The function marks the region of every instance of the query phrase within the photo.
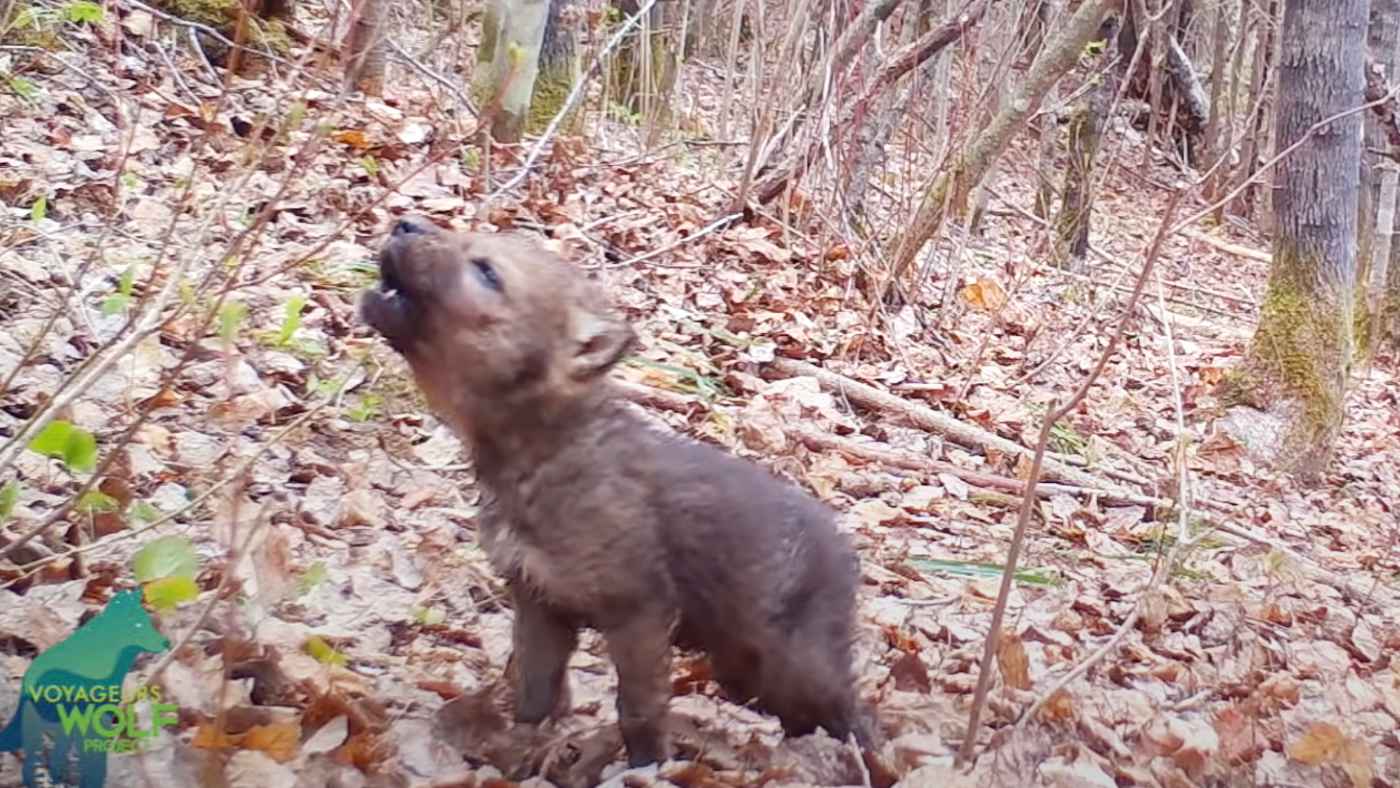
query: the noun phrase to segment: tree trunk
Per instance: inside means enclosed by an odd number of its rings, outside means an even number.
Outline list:
[[[1035,215],[1048,221],[1054,213],[1055,193],[1054,181],[1050,174],[1055,171],[1054,162],[1059,119],[1055,112],[1043,112],[1037,119],[1039,140],[1036,195],[1034,206]],[[1054,11],[1052,0],[1039,0],[1032,35],[1028,37],[1028,63],[1032,63],[1042,50],[1050,32]]]
[[[1372,265],[1366,283],[1368,324],[1366,330],[1368,355],[1372,355],[1388,341],[1400,347],[1400,334],[1396,320],[1400,315],[1400,278],[1393,258],[1397,195],[1400,178],[1400,166],[1392,161],[1384,161],[1379,166],[1378,210],[1375,224],[1376,236],[1372,248]]]
[[[1126,64],[1113,63],[1103,72],[1102,80],[1071,120],[1069,135],[1069,161],[1066,169],[1061,207],[1056,223],[1055,255],[1057,263],[1076,272],[1081,270],[1088,250],[1090,222],[1093,198],[1091,178],[1103,131],[1119,88],[1121,68]],[[1116,35],[1119,19],[1115,16],[1107,18],[1101,27],[1101,35],[1111,41]],[[1105,47],[1105,59],[1115,59],[1115,47]]]
[[[1255,40],[1247,105],[1259,104],[1260,111],[1248,121],[1244,134],[1239,170],[1236,174],[1235,183],[1242,183],[1252,177],[1258,167],[1260,147],[1263,143],[1263,128],[1268,114],[1264,109],[1265,100],[1264,95],[1269,88],[1270,54],[1274,47],[1271,20],[1277,16],[1277,0],[1270,0],[1268,17],[1254,20]],[[1240,212],[1246,216],[1253,210],[1257,185],[1249,185],[1238,198]]]
[[[1361,171],[1361,195],[1358,212],[1358,279],[1366,296],[1367,315],[1375,316],[1382,309],[1393,244],[1391,236],[1394,228],[1396,177],[1395,163],[1379,153],[1394,145],[1397,126],[1393,113],[1369,112],[1365,118],[1364,146]],[[1368,47],[1372,62],[1367,63],[1367,81],[1365,98],[1369,101],[1384,97],[1395,78],[1400,37],[1400,0],[1373,0],[1368,30]],[[1379,345],[1380,336],[1372,336],[1368,329],[1363,345],[1369,356]],[[1367,320],[1367,328],[1381,327],[1380,320]],[[1383,110],[1392,110],[1392,106],[1382,106]]]
[[[1190,162],[1195,166],[1199,161],[1200,139],[1207,125],[1210,114],[1210,101],[1196,73],[1195,68],[1177,37],[1170,35],[1167,39],[1167,63],[1174,97],[1185,115],[1183,127],[1187,140]]]
[[[795,121],[786,125],[770,139],[761,142],[763,149],[755,163],[755,171],[762,171],[773,163],[774,157],[782,152],[794,140],[798,139],[804,120],[819,116],[818,99],[823,96],[828,77],[838,82],[880,23],[889,18],[903,0],[875,0],[863,8],[854,21],[842,30],[821,64],[809,73],[806,84],[791,107],[796,114]]]
[[[916,77],[904,77],[905,86],[887,92],[877,100],[873,121],[859,125],[855,131],[855,148],[851,170],[845,191],[846,206],[853,220],[863,225],[865,214],[865,198],[871,173],[882,170],[886,157],[886,147],[910,100]],[[906,46],[913,42],[917,31],[912,14],[915,8],[906,13],[901,34],[901,45]],[[873,51],[868,47],[866,52],[872,54],[871,62],[865,64],[867,79],[873,78],[878,64],[873,62]]]
[[[532,96],[527,130],[532,133],[542,131],[563,107],[577,76],[575,25],[573,20],[563,18],[562,11],[571,0],[548,0],[548,10],[540,49],[538,70]]]
[[[1224,131],[1231,117],[1220,106],[1224,93],[1224,89],[1229,73],[1226,60],[1226,47],[1231,18],[1231,4],[1223,0],[1217,0],[1217,6],[1212,34],[1211,51],[1211,90],[1209,100],[1209,111],[1205,132],[1206,166],[1215,168],[1208,177],[1204,192],[1207,200],[1214,200],[1229,150],[1228,140],[1230,135]]]
[[[386,0],[352,0],[352,20],[346,46],[346,80],[354,87],[367,95],[382,96],[387,58],[387,44],[385,38],[384,23],[388,7]]]
[[[614,100],[629,112],[642,115],[649,124],[666,121],[670,115],[669,98],[676,78],[680,45],[671,29],[679,27],[680,3],[675,0],[662,0],[655,4],[641,22],[618,47],[611,69]],[[614,0],[613,4],[627,17],[640,11],[640,3],[635,0]]]
[[[1147,91],[1146,96],[1149,109],[1148,124],[1142,164],[1144,171],[1150,171],[1154,157],[1154,145],[1160,142],[1159,125],[1163,107],[1163,70],[1161,66],[1165,60],[1165,28],[1170,17],[1169,10],[1172,6],[1172,0],[1157,0],[1150,5],[1144,0],[1133,0],[1133,11],[1139,21],[1139,25],[1151,25],[1146,31],[1149,35],[1147,62],[1149,66]],[[1149,17],[1161,17],[1154,22],[1149,22]]]
[[[898,244],[890,275],[883,285],[882,297],[890,293],[894,285],[913,262],[924,245],[939,233],[946,218],[945,208],[960,219],[967,208],[968,196],[1038,106],[1051,87],[1076,64],[1081,51],[1098,36],[1101,21],[1107,14],[1118,11],[1122,4],[1121,0],[1085,0],[1032,65],[1023,84],[1003,109],[944,173],[939,175],[924,196],[909,229]]]
[[[1354,356],[1355,244],[1361,146],[1361,116],[1355,113],[1334,121],[1279,163],[1274,207],[1276,215],[1272,269],[1257,328],[1245,361],[1231,386],[1241,401],[1268,412],[1281,423],[1277,443],[1263,451],[1278,468],[1304,483],[1318,481],[1330,461],[1343,422],[1345,395]],[[1362,102],[1366,23],[1370,0],[1339,0],[1323,5],[1303,0],[1285,0],[1276,120],[1280,150],[1301,141],[1313,124],[1356,107]]]
[[[509,143],[518,142],[526,127],[540,62],[540,55],[551,0],[491,0],[483,17],[483,42],[480,50],[489,50],[490,66],[476,81],[479,102],[491,109],[491,136],[495,141]],[[482,68],[484,55],[479,50],[478,69]]]

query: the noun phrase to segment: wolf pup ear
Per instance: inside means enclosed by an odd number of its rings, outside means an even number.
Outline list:
[[[630,350],[636,338],[636,334],[629,324],[622,320],[581,307],[575,314],[573,331],[574,351],[569,361],[568,374],[572,379],[582,381],[604,374]]]

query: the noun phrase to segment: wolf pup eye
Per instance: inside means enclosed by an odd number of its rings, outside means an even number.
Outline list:
[[[499,292],[503,292],[503,283],[495,269],[486,258],[476,257],[469,260],[476,272],[479,279],[489,288]]]

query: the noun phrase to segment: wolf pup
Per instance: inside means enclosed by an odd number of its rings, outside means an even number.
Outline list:
[[[489,499],[479,525],[482,544],[513,595],[517,722],[536,723],[568,707],[566,665],[583,625],[601,632],[618,675],[617,713],[630,767],[662,762],[672,754],[664,720],[670,696],[671,646],[705,649],[727,697],[778,716],[787,735],[809,734],[819,726],[840,740],[853,733],[864,749],[870,745],[871,726],[857,708],[851,662],[858,559],[827,507],[756,465],[725,452],[650,428],[609,385],[605,374],[631,347],[636,334],[612,314],[600,289],[581,272],[542,247],[510,235],[451,233],[423,219],[402,219],[379,254],[381,285],[362,294],[361,317],[406,359],[430,407],[454,428],[473,453],[478,479]]]

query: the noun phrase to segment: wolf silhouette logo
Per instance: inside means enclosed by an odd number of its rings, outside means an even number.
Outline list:
[[[22,771],[25,788],[39,788],[36,772],[47,736],[53,743],[45,765],[50,784],[76,785],[80,788],[102,788],[106,778],[108,749],[104,745],[113,735],[114,726],[104,721],[104,715],[116,714],[116,728],[130,723],[120,703],[121,684],[140,652],[155,653],[169,649],[170,641],[157,630],[135,589],[115,594],[103,610],[66,638],[38,655],[23,676],[18,709],[0,734],[0,752],[23,752]],[[90,727],[97,732],[93,737],[86,734]],[[74,749],[77,758],[69,759]]]

